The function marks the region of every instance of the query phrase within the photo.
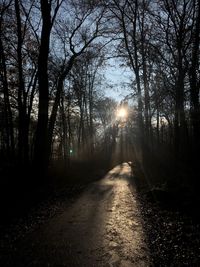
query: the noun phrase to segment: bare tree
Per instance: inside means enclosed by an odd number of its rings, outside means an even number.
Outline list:
[[[53,8],[53,3],[46,0],[41,0],[40,2],[42,21],[43,21],[42,25],[40,45],[39,51],[38,62],[38,69],[39,97],[38,118],[37,127],[35,140],[34,161],[36,166],[44,173],[48,165],[48,113],[49,101],[48,66],[48,60],[49,54],[50,38],[52,27],[54,23],[56,16],[62,1],[57,0]]]
[[[77,58],[85,52],[88,47],[89,49],[94,41],[104,33],[105,29],[104,16],[105,8],[97,5],[83,2],[81,5],[79,2],[71,2],[71,5],[67,4],[63,7],[65,12],[74,12],[72,21],[68,21],[66,26],[64,21],[60,20],[58,27],[58,31],[62,41],[64,38],[63,47],[64,51],[63,52],[64,56],[62,64],[60,68],[60,72],[59,76],[57,80],[57,85],[56,90],[55,99],[49,121],[48,132],[48,158],[51,154],[52,140],[54,127],[56,119],[58,107],[60,100],[63,84],[65,80],[69,74]]]
[[[1,8],[0,19],[0,63],[1,69],[0,74],[3,90],[3,101],[4,101],[3,105],[3,109],[5,125],[5,129],[1,130],[3,131],[5,130],[5,135],[4,133],[5,139],[3,138],[3,142],[5,140],[6,148],[6,153],[9,159],[14,157],[14,139],[13,120],[13,116],[11,108],[9,93],[8,76],[7,70],[6,57],[4,49],[4,45],[3,38],[4,40],[3,32],[5,31],[4,26],[4,16],[6,12],[9,8],[11,4],[12,1],[3,1],[0,7]]]

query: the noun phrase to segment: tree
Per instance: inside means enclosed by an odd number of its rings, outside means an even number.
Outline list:
[[[13,116],[11,108],[9,93],[8,77],[6,59],[3,40],[4,38],[3,34],[5,30],[4,27],[4,17],[6,12],[9,8],[11,4],[12,1],[5,1],[1,3],[0,24],[0,67],[1,65],[0,71],[1,69],[0,74],[2,86],[3,90],[2,89],[3,97],[3,107],[2,112],[4,115],[3,121],[5,122],[5,127],[3,130],[2,128],[3,136],[3,143],[5,140],[6,148],[6,158],[7,156],[9,160],[10,159],[14,157],[14,139],[13,120]],[[5,133],[4,134],[4,129],[5,129]]]
[[[56,5],[53,12],[53,15],[51,15],[52,11],[52,3],[47,0],[41,0],[40,2],[42,19],[43,23],[42,22],[41,38],[39,51],[38,62],[38,85],[39,97],[38,118],[37,127],[35,140],[34,161],[37,169],[42,171],[44,174],[48,165],[48,114],[49,100],[48,67],[48,63],[50,40],[50,36],[53,24],[55,20],[58,11],[62,2],[63,1],[56,1]]]
[[[59,77],[57,79],[56,93],[55,99],[49,121],[48,132],[48,140],[47,155],[49,160],[51,152],[53,132],[57,114],[58,107],[59,103],[64,82],[70,72],[78,57],[85,53],[86,49],[90,49],[91,45],[95,42],[96,38],[100,37],[106,29],[104,23],[104,15],[105,9],[98,5],[84,2],[80,5],[80,2],[71,2],[69,7],[67,3],[64,9],[67,13],[69,12],[74,12],[72,21],[68,21],[66,26],[65,22],[61,20],[57,30],[57,32],[60,36],[63,47],[63,53],[64,57],[62,61],[62,64],[59,69],[60,69]],[[63,43],[63,34],[66,39]],[[60,27],[63,30],[60,33]]]
[[[200,134],[200,109],[199,96],[200,78],[198,74],[197,75],[199,68],[199,57],[200,35],[200,5],[199,1],[193,1],[194,3],[194,28],[192,34],[192,43],[191,54],[191,58],[189,61],[189,71],[190,91],[191,113],[191,121],[193,133],[192,132],[193,141],[193,145],[194,153],[197,154],[196,152],[199,151],[200,146],[200,142],[199,138]]]

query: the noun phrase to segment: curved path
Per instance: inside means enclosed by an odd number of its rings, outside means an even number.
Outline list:
[[[146,247],[139,208],[136,198],[136,193],[135,189],[131,187],[129,180],[131,176],[131,168],[126,162],[113,169],[101,180],[90,185],[77,199],[74,203],[67,207],[63,213],[57,215],[51,219],[44,225],[27,236],[24,240],[19,242],[17,251],[14,254],[10,263],[14,266],[60,266],[77,267],[81,266],[94,267],[102,266],[109,267],[146,267],[150,266],[148,254],[148,248]]]

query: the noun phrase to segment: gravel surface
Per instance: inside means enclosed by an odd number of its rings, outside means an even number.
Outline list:
[[[154,266],[169,267],[180,267],[184,266],[193,267],[200,267],[200,223],[191,216],[178,209],[173,209],[164,207],[158,203],[150,201],[144,196],[140,198],[140,208],[144,223],[144,228],[147,235],[148,245],[151,255],[152,262],[154,263]]]

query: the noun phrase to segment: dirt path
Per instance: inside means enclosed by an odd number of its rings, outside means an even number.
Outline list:
[[[77,200],[62,213],[57,215],[32,233],[27,235],[23,240],[19,240],[16,248],[8,253],[5,267],[6,266],[60,266],[77,267],[81,266],[94,267],[102,266],[115,267],[144,267],[150,266],[149,262],[148,251],[145,241],[141,220],[140,211],[137,203],[135,190],[129,185],[129,178],[131,175],[131,169],[127,163],[125,163],[114,168],[101,180],[92,184],[89,188],[82,193]]]

